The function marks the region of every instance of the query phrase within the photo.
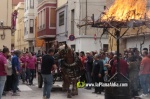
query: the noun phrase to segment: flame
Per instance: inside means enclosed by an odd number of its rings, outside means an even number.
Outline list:
[[[115,0],[114,4],[110,7],[111,8],[107,10],[109,11],[106,11],[105,15],[103,16],[101,20],[106,21],[128,21],[133,19],[137,20],[144,19],[147,11],[146,7],[147,5],[147,0]]]
[[[150,9],[147,13],[147,16],[150,20]]]

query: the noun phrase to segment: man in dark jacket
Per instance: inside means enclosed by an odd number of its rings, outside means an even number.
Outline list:
[[[87,59],[86,62],[86,75],[87,83],[92,83],[92,79],[91,75],[93,62],[93,57],[91,56],[89,51],[87,51],[86,54]],[[91,87],[87,87],[86,89],[91,89]]]
[[[104,66],[103,61],[102,61],[98,58],[100,57],[97,53],[94,57],[95,60],[93,64],[92,77],[93,75],[94,85],[96,83],[103,82],[103,78],[104,74],[103,68]],[[102,90],[102,87],[98,86],[97,88],[95,85],[95,92],[92,93],[97,93],[101,94]]]

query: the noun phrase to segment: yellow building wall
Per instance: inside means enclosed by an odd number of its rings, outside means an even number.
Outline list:
[[[126,33],[120,40],[120,45],[119,43],[120,48],[120,52],[123,53],[124,49],[126,49],[126,38],[135,37],[143,35],[145,35],[145,36],[150,34],[150,29],[145,26],[137,28],[130,28]],[[112,36],[109,34],[109,51],[116,51],[117,49],[116,39]],[[126,31],[127,27],[126,29],[122,29],[120,35],[124,35],[122,34]],[[110,29],[109,31],[114,35],[115,35],[114,29]]]
[[[0,0],[0,21],[3,21],[5,27],[6,26],[11,27],[11,21],[12,7],[12,0]],[[0,49],[3,49],[3,45],[9,47],[7,48],[11,49],[11,30],[9,29],[3,31],[3,29],[0,29],[0,35],[1,35],[2,35],[4,31],[5,35],[5,38],[3,39],[1,39],[1,36],[0,37]]]
[[[24,3],[22,2],[20,2],[16,7],[15,9],[18,11],[18,16],[17,17],[16,24],[15,39],[15,49],[22,50],[20,51],[25,51],[25,49],[29,47],[28,41],[27,43],[24,39]]]

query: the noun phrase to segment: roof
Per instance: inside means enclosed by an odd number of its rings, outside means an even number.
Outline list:
[[[12,2],[14,6],[18,5],[19,2],[24,2],[24,0],[12,0]]]

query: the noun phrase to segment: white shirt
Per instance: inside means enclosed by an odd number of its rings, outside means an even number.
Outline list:
[[[12,75],[12,65],[11,61],[7,59],[7,67],[8,65],[7,70],[7,75],[10,76]]]

